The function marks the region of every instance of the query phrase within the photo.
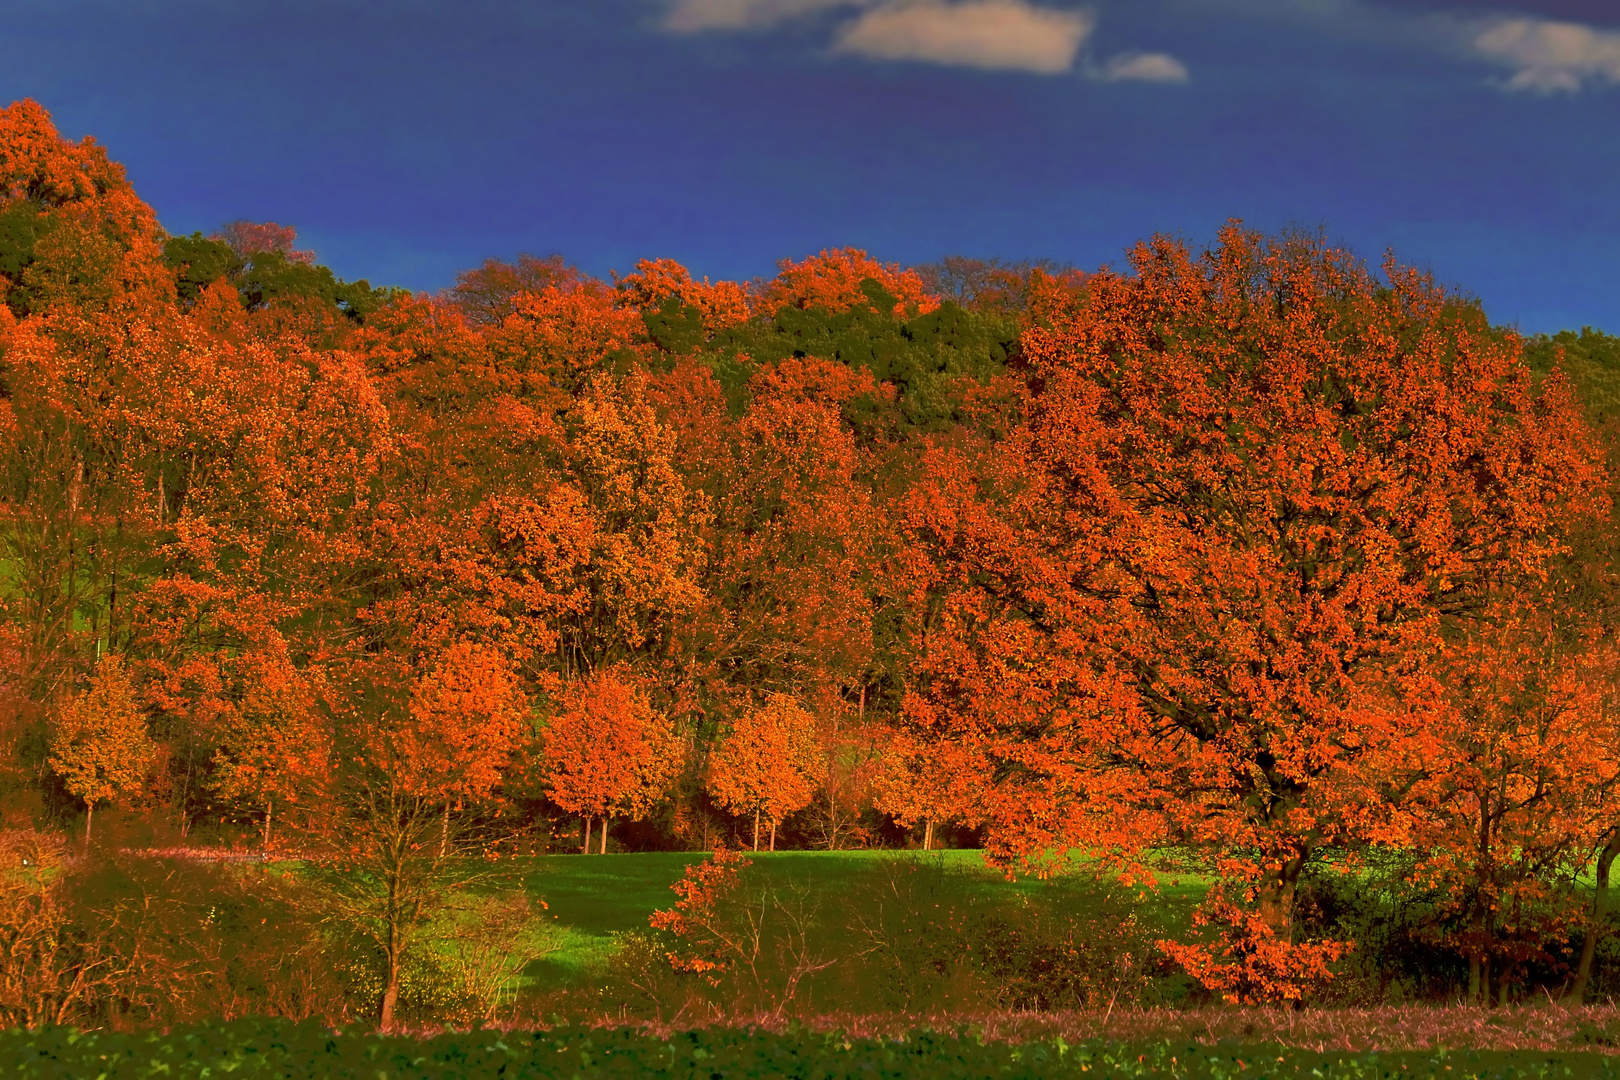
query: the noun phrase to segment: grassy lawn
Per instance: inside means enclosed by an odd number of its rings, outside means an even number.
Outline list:
[[[602,967],[612,950],[614,933],[646,928],[652,912],[672,906],[677,898],[669,886],[681,878],[687,866],[707,858],[704,852],[660,852],[599,855],[568,854],[519,859],[501,865],[490,886],[497,889],[521,888],[534,900],[548,904],[546,915],[560,933],[557,951],[529,968],[528,977],[543,982],[576,983]],[[858,881],[891,860],[919,860],[940,866],[971,891],[1014,896],[1057,893],[1084,887],[1081,879],[1061,876],[1045,881],[1026,876],[1009,881],[1001,873],[985,866],[978,850],[916,851],[862,850],[858,851],[794,851],[749,853],[760,879],[777,887],[805,888],[828,904],[847,896]],[[1185,876],[1160,881],[1159,902],[1173,909],[1188,908],[1202,896],[1205,882]]]

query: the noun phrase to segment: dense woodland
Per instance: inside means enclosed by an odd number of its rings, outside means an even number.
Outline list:
[[[0,778],[7,827],[70,834],[73,844],[237,844],[359,860],[390,879],[381,943],[392,993],[410,925],[408,866],[474,852],[971,845],[1011,873],[1049,873],[1072,852],[1148,886],[1174,865],[1214,881],[1189,935],[1163,949],[1197,984],[1235,1000],[1299,999],[1356,946],[1323,905],[1356,880],[1424,902],[1410,939],[1462,966],[1454,989],[1477,998],[1545,985],[1581,996],[1605,948],[1604,890],[1620,841],[1612,455],[1620,391],[1620,341],[1592,331],[1529,341],[1393,258],[1376,271],[1312,235],[1259,236],[1231,223],[1206,252],[1162,236],[1137,246],[1120,272],[951,260],[908,270],[844,249],[784,262],[771,280],[709,283],[660,258],[603,282],[554,257],[485,262],[437,297],[339,280],[281,226],[235,222],[213,235],[169,236],[100,145],[62,140],[37,103],[0,111]]]

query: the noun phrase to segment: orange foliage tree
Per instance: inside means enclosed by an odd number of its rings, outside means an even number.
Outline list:
[[[408,705],[408,720],[388,734],[388,755],[399,778],[410,792],[441,802],[443,811],[440,845],[441,856],[447,852],[451,808],[462,801],[487,798],[497,787],[522,734],[527,705],[507,658],[496,648],[462,642],[443,648],[431,668],[414,682]]]
[[[900,318],[929,313],[939,306],[939,298],[929,292],[917,273],[894,264],[882,264],[870,258],[865,251],[853,247],[823,251],[796,263],[785,259],[779,263],[777,276],[766,286],[761,304],[769,310],[790,306],[803,309],[820,308],[836,313],[871,302],[860,286],[868,279],[875,280],[896,299],[894,314]]]
[[[1556,375],[1536,385],[1513,337],[1493,331],[1477,308],[1447,296],[1419,274],[1389,263],[1383,283],[1349,256],[1304,236],[1268,241],[1232,225],[1201,259],[1167,238],[1137,247],[1131,274],[1098,273],[1081,303],[1056,294],[1022,339],[1029,374],[1023,424],[984,456],[938,450],[908,512],[909,533],[929,559],[916,563],[915,597],[929,618],[906,713],[923,740],[950,742],[977,795],[974,815],[991,826],[991,853],[1005,860],[1073,843],[1126,859],[1151,838],[1173,838],[1206,850],[1258,927],[1311,968],[1322,948],[1293,940],[1294,883],[1317,846],[1375,835],[1379,824],[1348,782],[1375,751],[1424,726],[1443,626],[1478,607],[1497,581],[1542,565],[1592,500],[1596,462],[1567,385]]]
[[[264,810],[262,842],[266,851],[270,850],[275,804],[289,805],[320,791],[330,767],[330,735],[317,712],[314,695],[305,675],[294,668],[281,641],[274,646],[246,654],[232,665],[241,690],[233,708],[226,710],[213,761],[213,787],[225,798],[247,800]]]
[[[818,755],[815,719],[791,695],[773,694],[759,707],[745,711],[735,719],[712,753],[707,774],[707,789],[718,804],[734,814],[753,816],[753,850],[758,851],[761,816],[770,823],[769,848],[774,851],[777,828],[782,817],[808,806],[815,792]]]
[[[621,671],[602,670],[576,682],[565,691],[560,708],[543,729],[540,739],[547,796],[566,812],[583,817],[583,851],[590,853],[593,819],[602,818],[600,852],[606,853],[610,817],[638,820],[646,817],[663,797],[680,766],[679,745],[668,719],[652,707],[644,693]]]
[[[708,337],[744,322],[750,317],[750,299],[745,289],[737,283],[724,281],[712,284],[705,278],[701,281],[693,280],[688,270],[678,262],[668,259],[638,260],[636,271],[617,279],[617,287],[624,303],[644,313],[659,311],[673,300],[675,305],[687,305],[698,311],[704,335]]]
[[[63,704],[52,724],[48,761],[69,792],[83,800],[87,808],[85,844],[90,842],[94,808],[99,804],[140,788],[159,753],[136,701],[134,688],[120,657],[107,653],[98,664],[88,687]]]
[[[1558,599],[1547,590],[1527,589],[1515,596],[1498,598],[1451,641],[1443,671],[1443,698],[1404,761],[1380,770],[1404,793],[1397,808],[1405,824],[1402,839],[1422,855],[1413,873],[1418,883],[1435,891],[1443,946],[1463,953],[1469,961],[1468,997],[1487,1003],[1494,988],[1503,1002],[1532,965],[1556,965],[1573,929],[1586,920],[1583,898],[1562,886],[1580,875],[1611,824],[1620,764],[1614,709],[1616,667],[1613,643],[1589,629],[1557,625]],[[1584,955],[1576,973],[1578,1000],[1592,961]]]
[[[524,702],[506,658],[488,646],[457,642],[428,657],[423,670],[412,672],[397,656],[348,658],[328,685],[327,710],[335,732],[339,768],[335,769],[333,809],[339,811],[326,824],[341,872],[328,880],[336,909],[376,943],[384,965],[378,1017],[385,1030],[394,1026],[404,964],[428,915],[448,902],[441,872],[448,854],[449,807],[460,799],[489,797],[501,777],[521,730]]]

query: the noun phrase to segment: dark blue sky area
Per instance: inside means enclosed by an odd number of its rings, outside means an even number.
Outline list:
[[[1493,319],[1534,333],[1589,324],[1620,332],[1620,6],[1616,0],[1379,0],[1104,0],[1082,7],[1059,0],[460,0],[456,3],[361,0],[0,0],[0,98],[36,97],[70,138],[91,133],[108,146],[171,232],[208,231],[235,217],[288,223],[342,276],[437,290],[486,257],[558,251],[595,273],[630,269],[637,257],[671,256],[709,277],[747,278],[824,247],[855,244],[886,260],[918,263],[949,253],[1117,264],[1129,243],[1160,230],[1204,243],[1229,216],[1263,228],[1319,227],[1376,263],[1386,247],[1484,301]]]

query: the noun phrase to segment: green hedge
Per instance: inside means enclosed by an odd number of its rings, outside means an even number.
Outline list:
[[[665,1039],[630,1030],[559,1028],[537,1033],[482,1031],[421,1039],[333,1033],[318,1026],[246,1021],[178,1029],[172,1032],[112,1033],[51,1029],[0,1033],[0,1076],[31,1080],[101,1080],[283,1078],[287,1080],[499,1080],[640,1077],[904,1080],[1037,1077],[1339,1078],[1620,1077],[1620,1059],[1592,1053],[1477,1052],[1320,1053],[1275,1047],[1190,1047],[1179,1043],[1067,1045],[1060,1041],[1013,1045],[954,1035],[919,1033],[892,1041],[800,1032],[777,1034],[727,1030],[693,1031]]]

